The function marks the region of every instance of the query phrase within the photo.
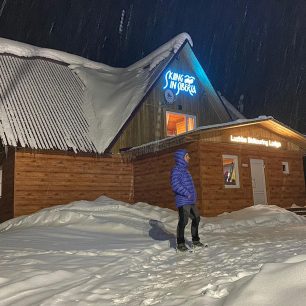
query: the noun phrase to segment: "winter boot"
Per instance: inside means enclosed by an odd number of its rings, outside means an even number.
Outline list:
[[[193,241],[193,247],[204,247],[204,244],[199,241]]]
[[[186,243],[179,243],[177,246],[177,250],[181,252],[184,252],[188,250],[188,249],[185,244]]]

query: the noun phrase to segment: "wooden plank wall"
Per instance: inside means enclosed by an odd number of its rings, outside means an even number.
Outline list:
[[[102,195],[108,196],[112,198],[128,202],[133,202],[133,179],[132,164],[124,161],[119,157],[91,157],[48,154],[38,154],[22,152],[16,152],[15,175],[15,193],[14,202],[15,216],[29,214],[41,209],[54,205],[65,204],[77,200],[93,200]]]
[[[253,205],[253,198],[251,180],[250,158],[259,159],[264,160],[268,203],[273,205],[277,205],[281,207],[288,208],[294,203],[298,205],[305,205],[305,184],[303,174],[302,155],[298,152],[291,152],[268,148],[249,145],[227,144],[216,144],[200,141],[200,157],[202,184],[202,205],[204,205],[204,212],[205,216],[214,216],[223,212],[228,212],[244,208]],[[239,164],[240,188],[230,189],[224,187],[223,177],[222,154],[238,155]],[[289,161],[290,174],[286,175],[282,173],[282,161]]]
[[[197,94],[193,97],[187,94],[182,93],[177,96],[174,104],[167,104],[164,95],[164,73],[154,85],[154,87],[130,119],[124,128],[121,134],[112,146],[111,150],[114,154],[122,148],[139,146],[143,144],[162,139],[166,137],[166,113],[167,111],[192,115],[196,115],[196,125],[200,126],[222,122],[218,113],[219,109],[212,105],[213,101],[210,101],[202,84],[199,79],[196,80]],[[188,52],[184,49],[176,59],[168,66],[174,71],[184,72],[197,76],[195,69],[188,58]],[[225,114],[220,117],[224,118]]]
[[[15,154],[14,149],[10,148],[7,153],[7,155],[2,159],[1,157],[2,163],[2,196],[0,199],[0,223],[11,218],[14,216],[13,204],[14,200],[14,179],[15,167],[14,169]]]
[[[265,164],[265,172],[268,203],[274,205],[287,208],[294,203],[298,205],[305,205],[306,198],[302,156],[300,152],[279,150],[272,148],[260,147],[252,145],[223,143],[215,143],[203,141],[199,141],[190,145],[180,146],[186,148],[191,155],[190,171],[194,180],[198,195],[198,205],[201,215],[208,217],[253,206],[253,193],[251,179],[250,158],[263,159]],[[141,201],[167,208],[175,209],[174,197],[170,185],[170,171],[174,165],[173,154],[177,148],[172,148],[161,152],[140,157],[134,161],[134,201]],[[239,164],[240,188],[231,189],[224,186],[222,154],[231,155],[237,155]],[[282,161],[288,161],[291,174],[287,175],[282,173]]]
[[[175,164],[174,159],[174,152],[179,148],[171,148],[159,153],[147,155],[134,161],[134,202],[144,202],[166,208],[175,209],[175,204],[174,195],[171,189],[170,180],[170,176],[171,170]],[[197,153],[198,147],[197,142],[180,147],[187,149],[191,156],[190,166],[189,169],[197,189],[200,190],[199,159]],[[199,194],[198,203],[201,203],[200,195],[200,191]]]
[[[200,141],[199,144],[199,151],[201,163],[200,168],[202,179],[202,191],[203,207],[205,216],[215,216],[224,212],[228,212],[241,209],[252,205],[252,188],[250,176],[250,167],[246,168],[241,167],[242,163],[248,163],[248,157],[243,155],[241,150],[237,149],[238,145],[233,146],[208,143]],[[222,154],[234,155],[238,155],[240,167],[239,166],[240,188],[234,189],[225,188],[224,185]]]
[[[281,154],[273,155],[266,161],[266,175],[268,178],[268,183],[267,187],[268,193],[269,203],[277,205],[281,207],[287,208],[294,204],[305,206],[306,204],[306,200],[305,183],[303,169],[303,156],[296,153],[290,153],[285,155]],[[280,166],[283,161],[288,162],[289,166],[289,174],[287,175],[282,172],[282,167]]]
[[[213,137],[191,143],[170,148],[157,153],[153,153],[138,157],[132,162],[125,161],[118,156],[110,157],[90,157],[40,153],[39,154],[17,151],[9,151],[8,157],[3,165],[3,195],[0,208],[1,222],[12,217],[31,213],[43,208],[54,205],[65,204],[77,200],[93,200],[99,196],[104,195],[127,202],[137,202],[141,201],[175,210],[175,203],[170,184],[170,173],[174,163],[173,153],[179,148],[185,148],[190,152],[191,160],[189,168],[194,180],[198,195],[197,205],[202,216],[214,216],[223,212],[238,210],[253,205],[253,200],[251,180],[250,158],[264,159],[268,202],[286,208],[294,203],[298,205],[305,205],[306,198],[302,156],[300,151],[289,151],[253,145],[226,143],[217,143],[210,141],[215,138]],[[228,189],[224,187],[223,177],[222,154],[237,155],[239,160],[240,189]],[[287,175],[282,173],[282,161],[288,161],[290,173]]]

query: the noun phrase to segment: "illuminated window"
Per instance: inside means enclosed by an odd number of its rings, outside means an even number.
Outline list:
[[[225,188],[239,188],[240,186],[239,179],[238,162],[238,158],[237,156],[229,155],[223,155],[223,170],[224,184]]]
[[[196,116],[184,114],[170,112],[166,112],[166,120],[167,136],[175,136],[195,129],[196,127]]]

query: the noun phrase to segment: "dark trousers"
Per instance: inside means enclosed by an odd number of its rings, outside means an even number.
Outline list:
[[[192,241],[199,241],[200,239],[198,233],[198,228],[200,220],[200,216],[198,211],[195,205],[185,205],[183,206],[178,208],[179,219],[177,229],[177,244],[184,243],[185,243],[184,233],[186,225],[188,224],[188,220],[190,216],[192,221],[191,226]]]

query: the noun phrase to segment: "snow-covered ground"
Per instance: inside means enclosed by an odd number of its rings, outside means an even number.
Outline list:
[[[191,253],[175,253],[175,234],[177,222],[177,212],[156,207],[143,203],[131,205],[104,197],[92,202],[82,201],[43,210],[30,216],[20,217],[0,224],[0,305],[28,306],[41,305],[215,305],[256,305],[283,306],[306,305],[306,219],[275,206],[258,206],[213,218],[201,218],[200,236],[210,247]],[[190,237],[189,223],[185,237]]]

